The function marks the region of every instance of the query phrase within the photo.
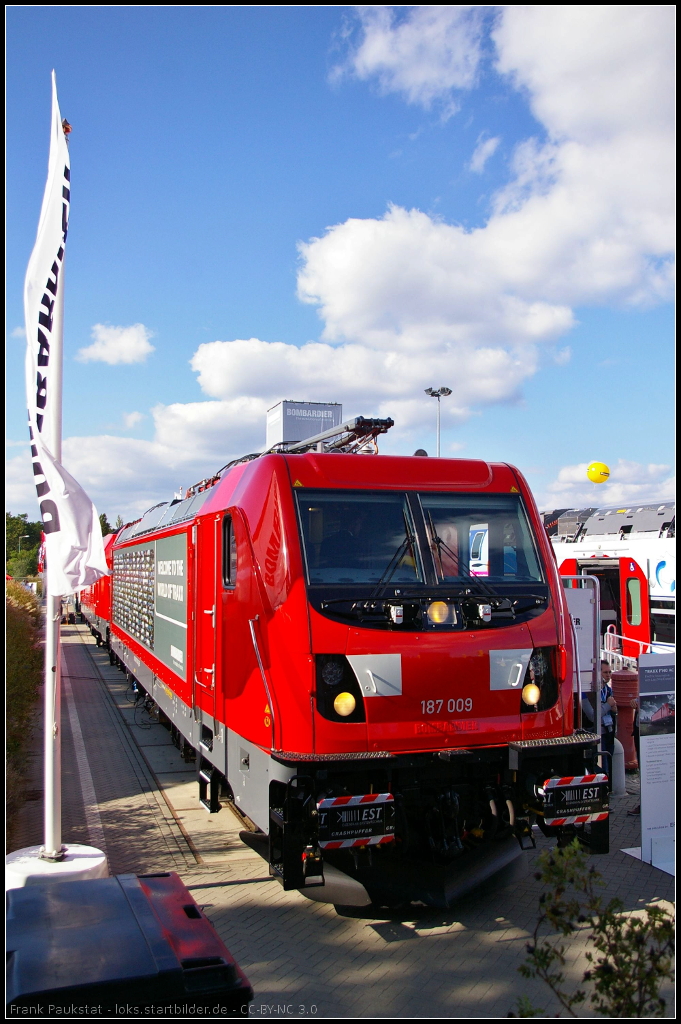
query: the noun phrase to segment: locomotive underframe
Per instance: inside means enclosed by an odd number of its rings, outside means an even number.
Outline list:
[[[92,611],[87,607],[81,605],[80,613],[81,621],[86,622],[90,630],[91,634],[96,640],[97,646],[108,645],[110,637],[110,629],[109,622]]]
[[[376,902],[411,899],[446,906],[452,897],[454,879],[460,871],[470,874],[471,862],[487,861],[485,876],[510,862],[515,851],[534,846],[531,826],[535,821],[543,832],[563,845],[576,836],[595,853],[608,853],[608,819],[581,825],[545,826],[543,815],[543,798],[538,791],[546,779],[589,775],[598,772],[596,736],[579,734],[572,737],[500,747],[394,756],[378,760],[308,761],[297,763],[297,774],[286,784],[270,782],[270,867],[286,889],[305,888],[320,879],[327,862],[360,881]],[[394,842],[327,851],[317,848],[317,805],[323,798],[378,793],[392,793],[395,804]],[[478,862],[476,880],[483,880]],[[419,872],[413,872],[413,863],[419,863]]]
[[[518,851],[533,845],[532,824],[562,845],[576,836],[595,853],[608,853],[608,820],[556,827],[544,825],[542,794],[538,792],[546,779],[598,773],[598,738],[590,733],[486,748],[395,755],[347,754],[340,758],[270,754],[199,709],[191,709],[115,636],[110,637],[110,648],[123,667],[159,708],[180,736],[196,751],[197,774],[203,803],[209,811],[219,811],[218,786],[226,781],[236,808],[260,829],[272,872],[287,890],[324,886],[324,867],[330,865],[360,882],[374,902],[412,899],[446,907],[458,890],[452,879],[474,876],[477,883],[511,862]],[[394,840],[379,845],[330,850],[320,850],[317,805],[323,798],[392,793],[395,811]]]

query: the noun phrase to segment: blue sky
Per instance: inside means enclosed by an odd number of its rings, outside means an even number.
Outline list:
[[[583,464],[598,458],[611,465],[611,483],[597,491],[600,501],[632,501],[672,494],[673,316],[668,270],[671,242],[671,7],[9,7],[7,16],[8,216],[7,242],[8,508],[36,515],[26,435],[23,385],[22,280],[35,235],[47,164],[51,68],[55,67],[62,113],[71,121],[72,205],[67,257],[64,392],[64,462],[103,512],[130,517],[234,457],[264,444],[265,409],[282,397],[343,402],[346,414],[392,415],[397,424],[382,450],[408,454],[421,445],[434,452],[435,406],[422,387],[449,385],[455,394],[443,403],[443,454],[513,462],[526,473],[542,508],[593,501]]]

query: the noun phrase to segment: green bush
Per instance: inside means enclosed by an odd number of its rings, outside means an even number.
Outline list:
[[[38,555],[39,547],[31,548],[24,549],[19,553],[14,554],[7,560],[6,567],[7,573],[15,578],[23,578],[37,574]]]
[[[667,1003],[660,993],[663,983],[672,981],[674,958],[674,920],[665,908],[653,905],[631,914],[625,913],[623,905],[616,897],[605,904],[597,889],[605,884],[593,865],[588,866],[588,857],[576,838],[568,847],[543,852],[538,859],[539,870],[534,877],[546,887],[540,898],[540,914],[531,940],[527,945],[527,960],[517,969],[525,979],[541,979],[555,995],[563,1010],[571,1017],[576,1018],[575,1008],[589,1001],[591,1011],[608,1018],[665,1017]],[[587,931],[588,950],[585,955],[589,966],[582,976],[583,989],[570,984],[565,973],[568,949],[565,943],[583,929]],[[525,994],[516,1001],[516,1013],[508,1013],[509,1018],[546,1016],[546,1011],[535,1007]]]
[[[7,775],[6,794],[8,831],[21,802],[21,783],[25,759],[25,748],[42,678],[43,652],[40,642],[41,611],[39,602],[34,595],[19,583],[8,580],[6,590],[6,749]]]
[[[33,593],[20,583],[14,580],[6,581],[6,604],[22,610],[26,612],[33,623],[36,630],[39,631],[41,620],[41,606],[39,601]]]

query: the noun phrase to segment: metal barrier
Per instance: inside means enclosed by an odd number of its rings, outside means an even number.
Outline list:
[[[639,645],[639,655],[653,652],[651,645],[615,633],[615,626],[609,625],[603,637],[603,646],[601,650],[601,658],[609,663],[614,672],[626,669],[638,670],[638,658],[621,654],[622,641]]]

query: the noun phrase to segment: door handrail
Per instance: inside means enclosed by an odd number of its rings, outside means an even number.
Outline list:
[[[257,661],[267,697],[271,720],[272,739],[271,742],[273,752],[277,752],[281,749],[276,747],[276,738],[275,727],[276,723],[274,706],[258,644],[255,629],[255,625],[260,616],[256,615],[253,619],[249,619],[249,627],[253,645]]]

